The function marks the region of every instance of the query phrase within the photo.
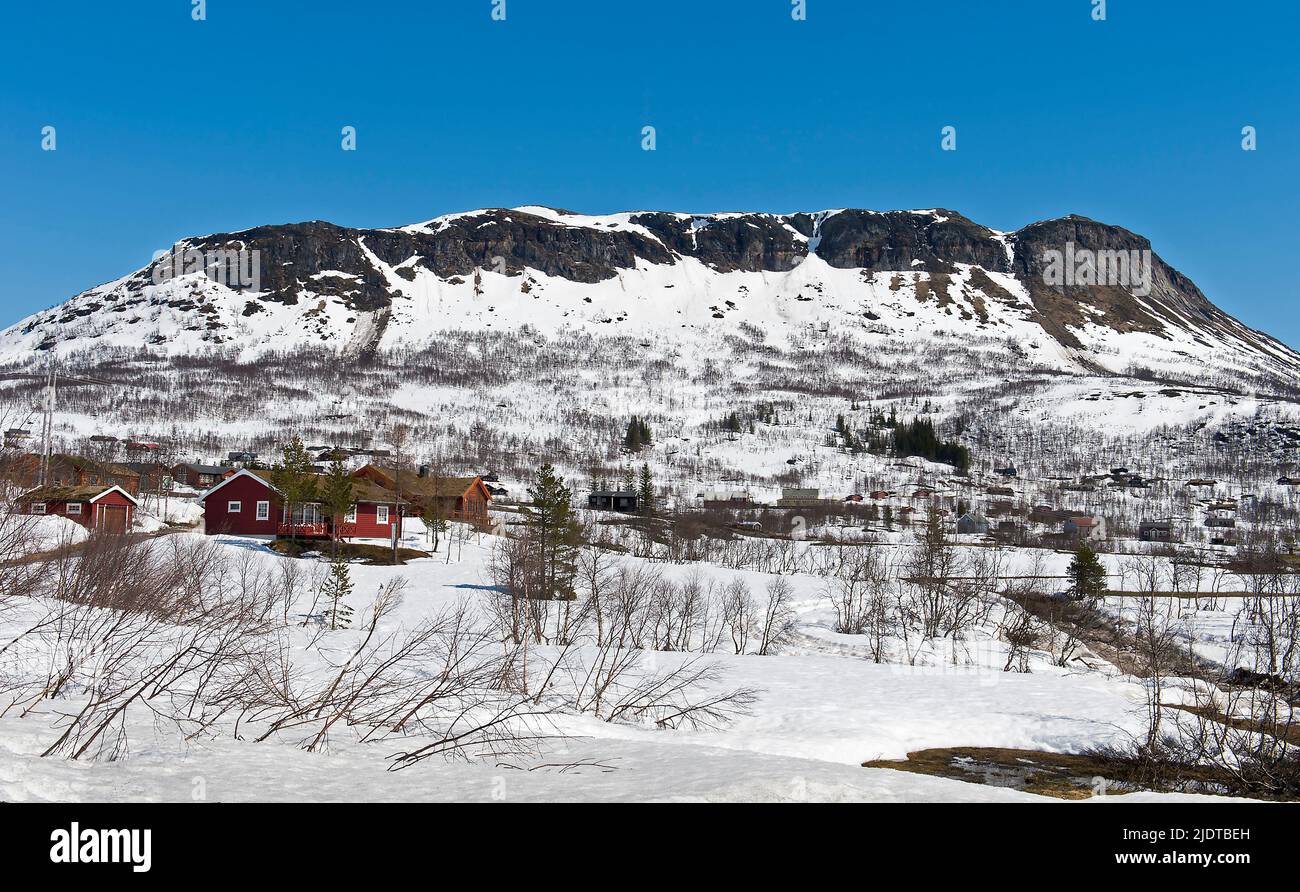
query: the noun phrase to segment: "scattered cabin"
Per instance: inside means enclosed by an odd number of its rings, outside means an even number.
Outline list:
[[[957,533],[967,535],[984,535],[988,534],[990,527],[989,521],[977,512],[968,512],[958,518],[956,524]]]
[[[1300,477],[1292,478],[1286,476],[1278,478],[1277,482],[1279,485],[1290,486],[1300,486]]]
[[[1144,522],[1139,524],[1138,536],[1140,541],[1149,542],[1173,542],[1173,523],[1168,521],[1159,522]]]
[[[1104,519],[1089,515],[1071,515],[1063,523],[1062,531],[1067,537],[1087,540],[1105,538],[1105,524]]]
[[[588,508],[594,510],[613,511],[629,513],[635,513],[638,509],[638,494],[631,491],[615,491],[601,490],[591,492],[588,497]]]
[[[281,494],[271,483],[268,472],[241,469],[218,483],[199,497],[204,509],[204,529],[207,534],[274,536],[292,535],[302,538],[326,538],[335,535],[334,519],[325,515],[317,502],[296,503],[288,512]],[[390,538],[395,525],[399,523],[407,503],[392,492],[369,480],[353,479],[353,505],[339,521],[337,535],[341,538]]]
[[[1013,466],[1008,466],[1006,467],[993,469],[994,473],[1005,478],[1013,478],[1017,477],[1017,469]]]
[[[1009,487],[995,486],[987,487],[987,494],[995,496],[1014,496],[1014,490]]]
[[[355,478],[369,480],[386,490],[397,492],[413,506],[413,513],[422,516],[431,510],[444,519],[469,523],[485,528],[489,523],[489,508],[494,494],[479,476],[465,477],[447,477],[434,475],[427,464],[414,471],[403,471],[399,478],[394,467],[368,463],[352,473]]]
[[[180,484],[202,490],[210,488],[224,478],[229,468],[225,466],[190,463],[182,463],[174,466],[172,470],[174,479]]]
[[[4,430],[3,441],[3,447],[7,449],[22,449],[26,445],[26,441],[32,436],[31,432],[23,428],[12,428]]]
[[[174,482],[173,469],[163,464],[152,462],[125,462],[124,465],[139,476],[139,492],[150,493],[165,493],[170,491]]]
[[[811,507],[819,507],[825,504],[820,496],[820,490],[816,488],[783,488],[781,497],[777,502],[777,507],[786,508]]]
[[[54,454],[50,458],[47,476],[43,482],[48,485],[73,487],[97,485],[117,486],[133,497],[139,494],[140,475],[128,467],[115,463],[66,454]],[[17,456],[10,470],[11,478],[20,485],[35,487],[42,483],[41,474],[42,456],[35,454]]]
[[[1199,478],[1195,478],[1187,481],[1184,485],[1188,487],[1198,488],[1209,487],[1213,487],[1217,485],[1217,481],[1211,479]]]
[[[891,494],[887,491],[881,490],[871,491],[869,495],[874,500],[882,500],[887,499]]]
[[[845,497],[843,501],[846,503],[859,503],[863,502],[863,496],[859,494],[852,494]]]
[[[728,490],[709,490],[701,493],[699,497],[702,501],[703,507],[719,509],[724,508],[742,508],[752,505],[752,497],[748,491]]]
[[[68,485],[55,484],[36,488],[20,496],[19,504],[23,513],[31,515],[55,515],[67,517],[92,531],[111,533],[124,533],[130,530],[138,504],[137,500],[119,486],[102,484]]]

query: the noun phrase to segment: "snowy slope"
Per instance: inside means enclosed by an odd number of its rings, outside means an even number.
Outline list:
[[[1128,248],[1147,243],[1127,231],[1075,218],[1032,225],[1017,233],[994,232],[948,211],[887,212],[833,211],[794,215],[629,213],[589,217],[537,206],[454,214],[392,230],[352,230],[314,222],[185,240],[180,247],[201,251],[258,250],[259,290],[238,290],[199,271],[157,283],[152,266],[88,291],[0,332],[0,363],[114,348],[169,356],[221,349],[244,357],[322,344],[355,359],[383,349],[423,343],[445,331],[534,329],[550,335],[570,329],[640,337],[662,336],[694,350],[753,326],[785,346],[816,332],[849,336],[866,350],[887,351],[947,337],[962,338],[975,358],[984,352],[1010,356],[1025,368],[1125,374],[1138,368],[1188,378],[1228,375],[1269,390],[1296,384],[1300,355],[1218,311],[1185,279],[1154,257],[1153,288],[1137,289],[1044,286],[1039,255],[1066,241]]]

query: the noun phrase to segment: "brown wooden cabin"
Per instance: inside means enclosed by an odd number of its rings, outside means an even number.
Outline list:
[[[117,486],[133,497],[138,496],[140,485],[140,474],[124,465],[66,454],[54,454],[50,458],[48,475],[45,482],[51,486]],[[36,454],[26,454],[16,457],[10,467],[10,473],[14,481],[20,485],[33,487],[41,484],[42,455]]]
[[[196,489],[205,490],[226,478],[229,472],[235,470],[227,466],[198,464],[199,463],[180,463],[173,467],[172,472],[174,479],[179,483]]]
[[[485,528],[489,523],[488,509],[493,496],[481,477],[442,477],[419,471],[403,470],[400,476],[400,487],[394,468],[369,463],[354,471],[352,476],[370,481],[386,489],[397,491],[414,506],[412,513],[424,514],[431,509],[445,519],[473,524]]]

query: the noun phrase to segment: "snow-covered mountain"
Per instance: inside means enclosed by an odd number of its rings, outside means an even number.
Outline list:
[[[947,209],[887,212],[840,210],[782,215],[755,213],[688,214],[653,212],[592,216],[539,207],[471,211],[394,229],[350,229],[323,222],[278,225],[184,240],[164,259],[20,321],[0,334],[0,363],[114,348],[172,356],[217,350],[247,357],[321,344],[358,359],[390,347],[422,344],[443,331],[532,329],[550,334],[576,329],[635,337],[659,336],[680,343],[757,331],[785,347],[810,332],[834,333],[874,351],[956,337],[973,353],[1002,353],[1028,368],[1093,375],[1149,373],[1182,381],[1233,381],[1254,390],[1287,391],[1300,379],[1300,354],[1220,311],[1186,278],[1150,252],[1150,241],[1123,229],[1075,216],[1032,224],[1012,233],[991,230]],[[197,251],[210,264],[224,252],[242,252],[246,288],[234,277],[167,267],[185,251]],[[1128,265],[1113,276],[1115,258]]]

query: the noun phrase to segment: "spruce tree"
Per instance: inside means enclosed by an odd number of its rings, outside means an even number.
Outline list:
[[[627,427],[623,445],[628,451],[637,452],[642,448],[652,444],[652,432],[647,422],[638,416],[632,416]]]
[[[331,521],[333,538],[337,541],[342,538],[340,529],[343,517],[350,511],[353,501],[353,479],[340,459],[335,458],[330,464],[326,474],[321,482],[320,493],[322,508]]]
[[[641,466],[638,494],[639,510],[645,516],[653,516],[655,509],[655,490],[650,470],[647,463]]]
[[[271,483],[280,492],[285,504],[285,512],[290,524],[292,524],[294,508],[311,501],[315,496],[316,482],[310,457],[300,437],[295,435],[282,451],[282,460],[273,464],[271,471]],[[291,539],[296,537],[296,529],[291,525],[290,530]]]
[[[1106,591],[1106,573],[1095,552],[1085,543],[1081,542],[1075,552],[1067,571],[1067,575],[1070,581],[1069,591],[1077,598],[1090,601],[1097,600],[1104,596]]]
[[[349,565],[341,553],[337,552],[331,563],[330,571],[322,587],[322,594],[326,602],[326,612],[329,619],[329,628],[333,630],[349,627],[354,610],[345,601],[352,591]]]
[[[539,470],[536,484],[528,490],[532,502],[525,510],[525,529],[534,557],[534,596],[546,599],[571,599],[574,595],[574,580],[579,549],[579,534],[576,517],[571,504],[572,492],[548,461]]]

